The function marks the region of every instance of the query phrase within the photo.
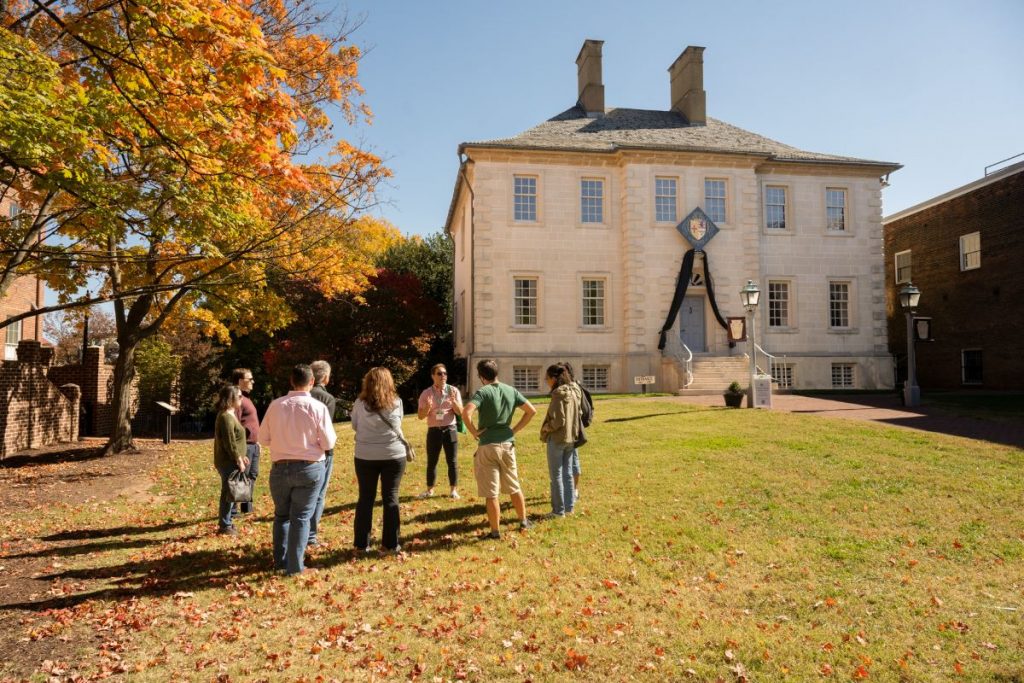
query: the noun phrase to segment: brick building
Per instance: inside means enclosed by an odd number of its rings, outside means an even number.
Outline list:
[[[4,297],[0,298],[0,316],[4,319],[23,312],[43,307],[44,293],[42,284],[36,277],[23,277],[15,280]],[[38,341],[42,339],[42,320],[38,317],[30,317],[12,324],[0,331],[0,335],[5,342],[2,360],[16,360],[18,343],[23,339],[30,339]],[[20,211],[18,204],[5,197],[0,200],[0,215],[7,219],[16,217]]]
[[[1024,163],[1019,163],[890,216],[884,220],[886,267],[887,314],[892,351],[900,357],[906,356],[906,323],[896,292],[909,281],[922,291],[917,315],[931,318],[932,342],[919,342],[916,346],[918,381],[924,392],[930,389],[967,389],[1024,390],[1024,311],[1019,304],[1024,298]]]
[[[882,224],[882,180],[900,165],[801,150],[707,116],[702,47],[688,47],[668,69],[667,110],[605,108],[601,41],[586,40],[577,58],[578,88],[574,106],[514,137],[459,145],[461,162],[445,227],[455,244],[455,352],[471,366],[482,357],[496,359],[503,380],[526,392],[541,393],[544,366],[559,360],[572,361],[583,384],[593,391],[636,391],[635,376],[656,376],[655,391],[722,391],[730,381],[749,378],[747,344],[730,345],[726,317],[744,317],[739,291],[751,279],[763,292],[756,319],[758,343],[775,359],[759,354],[756,362],[784,389],[872,389],[893,387],[892,362],[887,339]]]

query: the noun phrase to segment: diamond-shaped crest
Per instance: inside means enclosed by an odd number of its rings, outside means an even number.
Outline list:
[[[709,217],[699,207],[694,210],[676,226],[681,235],[690,242],[694,249],[703,250],[705,246],[717,233],[719,229]]]

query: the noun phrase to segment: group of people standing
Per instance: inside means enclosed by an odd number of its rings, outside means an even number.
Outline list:
[[[235,511],[227,483],[234,472],[245,472],[253,483],[258,476],[261,446],[269,450],[271,464],[269,486],[274,505],[273,556],[275,569],[290,575],[308,571],[303,561],[307,545],[320,545],[318,531],[333,465],[335,399],[325,388],[332,370],[324,360],[295,366],[290,376],[291,392],[273,401],[259,423],[254,406],[246,395],[252,389],[252,373],[246,369],[234,370],[231,383],[218,393],[213,462],[222,479],[219,513],[219,533],[234,534],[233,516],[251,511],[249,503]],[[531,526],[519,479],[514,439],[538,411],[516,388],[499,382],[496,362],[486,359],[476,365],[481,387],[465,404],[458,389],[447,383],[447,368],[441,363],[431,369],[432,384],[419,396],[417,417],[428,421],[426,487],[418,498],[433,497],[441,451],[445,454],[451,499],[458,499],[458,436],[460,424],[480,442],[473,459],[478,496],[484,498],[489,528],[482,538],[500,539],[500,494],[509,495],[521,529]],[[414,452],[402,432],[403,409],[390,370],[376,366],[363,377],[360,393],[351,410],[351,423],[355,434],[354,467],[358,485],[353,544],[359,553],[371,548],[372,511],[379,491],[384,505],[380,546],[392,553],[401,551],[399,493],[402,478]],[[546,443],[551,489],[552,517],[562,517],[574,511],[580,473],[578,449],[585,441],[584,431],[594,410],[589,393],[575,381],[570,363],[548,366],[545,375],[552,396],[539,436]],[[513,427],[512,419],[517,409],[523,413]]]

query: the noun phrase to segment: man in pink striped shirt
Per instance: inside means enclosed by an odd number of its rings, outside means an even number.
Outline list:
[[[274,504],[273,551],[275,568],[291,576],[306,571],[303,561],[310,528],[310,521],[316,505],[317,495],[325,473],[325,452],[335,447],[336,436],[327,407],[309,394],[313,384],[313,374],[309,365],[301,364],[292,369],[290,381],[292,390],[287,395],[274,400],[267,409],[259,429],[259,443],[269,449],[272,465],[269,480],[269,485]]]

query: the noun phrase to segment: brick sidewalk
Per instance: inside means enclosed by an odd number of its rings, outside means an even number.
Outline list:
[[[957,415],[931,407],[908,409],[900,405],[897,395],[881,394],[854,395],[847,398],[777,394],[772,396],[772,410],[821,415],[841,418],[874,421],[904,428],[933,432],[998,443],[1024,449],[1024,422],[984,420]],[[723,406],[723,400],[720,395],[671,397],[667,399],[698,405]]]

